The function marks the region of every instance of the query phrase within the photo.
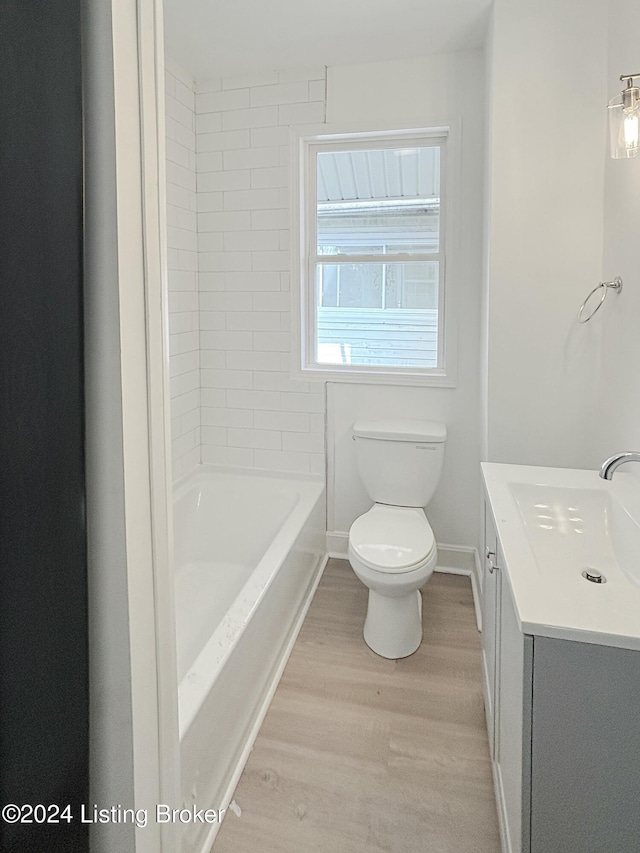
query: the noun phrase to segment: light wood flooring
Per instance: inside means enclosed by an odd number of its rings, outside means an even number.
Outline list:
[[[368,593],[344,560],[330,560],[234,796],[242,815],[227,812],[212,853],[379,853],[499,853],[500,849],[481,689],[480,636],[477,631],[469,578],[434,573],[424,590],[424,642],[413,656],[396,662],[382,659],[369,650],[361,636]]]

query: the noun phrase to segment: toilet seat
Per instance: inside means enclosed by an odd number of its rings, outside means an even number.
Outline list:
[[[398,574],[412,571],[431,559],[436,548],[434,534],[423,510],[415,507],[402,507],[379,504],[375,504],[368,512],[357,518],[351,527],[349,535],[349,544],[350,548],[363,565],[375,571],[387,574]]]

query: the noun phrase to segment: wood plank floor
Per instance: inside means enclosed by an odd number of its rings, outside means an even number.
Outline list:
[[[344,560],[330,560],[235,793],[241,816],[228,811],[214,846],[214,853],[378,853],[499,853],[500,849],[481,689],[480,636],[477,631],[469,579],[461,576],[434,574],[424,589],[424,640],[418,652],[398,662],[382,659],[369,650],[361,637],[368,593]]]

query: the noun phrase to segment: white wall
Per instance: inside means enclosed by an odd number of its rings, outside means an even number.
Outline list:
[[[172,453],[174,480],[200,463],[200,403],[199,304],[197,267],[195,104],[194,81],[174,63],[168,61],[165,76],[168,267]]]
[[[603,195],[606,112],[606,2],[599,0],[495,0],[491,49],[492,96],[490,110],[491,134],[488,342],[487,454],[490,460],[571,467],[593,466],[596,461],[592,424],[597,417],[600,362],[599,319],[580,327],[576,322],[576,311],[589,290],[599,282],[602,273]],[[606,309],[623,310],[623,303]]]
[[[327,123],[391,121],[416,122],[421,126],[462,118],[461,204],[457,212],[459,239],[454,247],[456,262],[451,282],[457,288],[459,325],[458,342],[458,381],[455,389],[334,383],[328,384],[329,500],[328,530],[345,534],[355,518],[371,506],[356,471],[351,427],[358,418],[404,417],[439,420],[447,424],[449,435],[441,484],[427,511],[438,542],[473,547],[478,542],[479,444],[479,348],[482,242],[484,68],[482,52],[462,52],[398,61],[329,68],[328,72]]]
[[[274,71],[198,82],[196,95],[201,388],[202,402],[202,461],[279,470],[324,473],[324,387],[291,379],[289,213],[289,125],[324,122],[325,106],[325,70],[323,66],[280,72]]]
[[[597,317],[602,335],[599,408],[599,416],[595,422],[596,432],[595,439],[596,463],[620,450],[640,448],[640,339],[638,319],[640,315],[640,157],[629,160],[614,160],[606,155],[605,164],[604,277],[611,278],[619,274],[624,280],[624,289],[619,297],[609,298]],[[611,98],[621,90],[620,75],[640,71],[640,4],[635,0],[610,0],[609,9],[607,97]],[[640,476],[637,466],[629,466],[626,470]]]
[[[83,2],[83,91],[86,128],[85,142],[84,305],[87,527],[90,678],[90,790],[94,802],[115,802],[130,808],[135,801],[133,749],[134,714],[132,704],[131,633],[127,552],[126,510],[124,495],[122,375],[120,344],[116,170],[113,22],[109,4]],[[104,853],[117,849],[127,853],[135,852],[135,834],[132,825],[91,825],[90,845],[93,852]]]

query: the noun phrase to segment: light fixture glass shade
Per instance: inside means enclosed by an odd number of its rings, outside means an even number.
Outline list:
[[[619,97],[611,100],[608,107],[609,119],[610,152],[613,159],[624,159],[638,156],[640,152],[640,103],[635,103],[633,107],[625,107]]]

